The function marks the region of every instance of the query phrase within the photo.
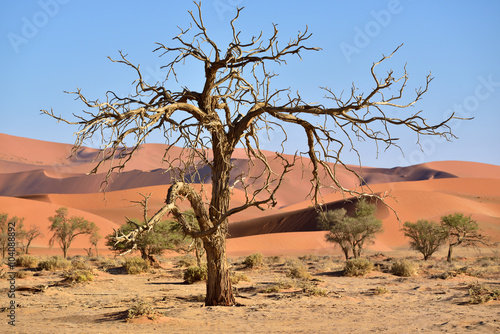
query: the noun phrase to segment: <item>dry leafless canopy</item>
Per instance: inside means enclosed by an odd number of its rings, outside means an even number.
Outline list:
[[[159,43],[154,51],[166,60],[167,75],[164,82],[149,83],[144,80],[140,67],[130,62],[125,54],[120,51],[120,58],[110,60],[122,64],[136,72],[135,93],[128,96],[119,96],[108,90],[105,100],[88,100],[79,88],[72,93],[89,108],[74,121],[68,121],[50,111],[42,112],[62,121],[79,126],[73,151],[74,155],[87,140],[100,136],[104,138],[102,153],[91,173],[96,173],[102,166],[109,173],[120,172],[152,132],[161,132],[169,146],[163,158],[172,181],[165,206],[148,220],[150,228],[166,213],[171,213],[182,222],[182,216],[176,204],[177,199],[184,198],[190,201],[198,220],[198,226],[184,225],[187,233],[204,238],[219,230],[227,231],[227,217],[252,206],[263,207],[276,204],[275,194],[285,176],[297,163],[300,156],[308,157],[312,165],[311,186],[311,198],[317,205],[322,187],[331,187],[355,195],[361,195],[355,190],[345,189],[338,181],[336,168],[351,170],[342,161],[341,153],[355,148],[353,143],[359,140],[372,140],[387,147],[397,146],[397,138],[392,138],[390,130],[395,126],[404,127],[418,135],[453,136],[448,125],[453,116],[437,124],[429,124],[420,112],[409,113],[408,107],[413,106],[427,91],[432,78],[430,74],[425,78],[423,86],[408,95],[406,90],[409,77],[405,66],[399,77],[391,70],[381,76],[376,73],[377,66],[389,60],[400,47],[373,64],[370,70],[374,88],[361,94],[353,83],[348,94],[338,94],[327,88],[321,88],[326,95],[325,104],[310,104],[288,88],[273,88],[272,83],[275,74],[267,68],[273,63],[284,64],[288,56],[298,56],[305,51],[318,51],[319,48],[307,46],[310,35],[307,29],[285,43],[278,43],[278,27],[274,24],[268,38],[263,33],[242,41],[236,22],[242,9],[238,9],[230,25],[232,41],[222,49],[208,33],[201,15],[201,4],[197,4],[197,10],[190,13],[192,24],[190,28],[183,30],[168,44]],[[196,91],[185,88],[173,91],[168,88],[178,81],[176,69],[188,60],[202,63],[204,82],[202,90]],[[288,137],[284,128],[285,124],[294,127],[307,138],[307,152],[299,152],[294,157],[283,154]],[[271,157],[262,151],[258,136],[269,131],[281,132],[284,138],[280,151]],[[246,175],[247,170],[233,166],[231,159],[236,146],[243,148],[251,163],[262,167],[257,175]],[[246,203],[238,207],[229,207],[230,192],[233,186],[243,190],[246,196]],[[198,191],[192,183],[211,183],[211,189],[206,188],[207,193]],[[174,147],[181,147],[182,153],[170,154]],[[118,237],[133,241],[135,234]]]

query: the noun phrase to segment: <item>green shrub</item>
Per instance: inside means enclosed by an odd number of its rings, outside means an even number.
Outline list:
[[[64,276],[65,280],[75,283],[87,282],[88,281],[93,281],[94,277],[94,275],[91,270],[83,269],[78,269],[67,273]]]
[[[396,260],[392,265],[391,269],[391,273],[397,276],[406,277],[411,277],[416,275],[418,271],[418,265],[414,262],[406,259],[402,259],[400,260]]]
[[[60,256],[53,256],[47,260],[41,261],[38,264],[38,268],[42,270],[52,271],[61,270],[67,270],[71,268],[71,262],[68,260]]]
[[[33,256],[27,255],[22,255],[16,259],[16,265],[18,266],[30,268],[35,268],[38,266],[39,260],[38,258]]]
[[[145,272],[147,272],[149,268],[149,262],[139,257],[130,257],[125,259],[124,267],[125,269],[128,274],[139,274]]]
[[[352,277],[353,276],[363,276],[372,271],[374,267],[373,263],[369,260],[365,258],[357,258],[348,260],[347,259],[344,270],[344,275]]]
[[[254,253],[248,256],[247,256],[243,262],[243,263],[247,269],[248,268],[253,269],[261,267],[263,264],[263,255],[260,253]]]
[[[207,279],[207,268],[204,266],[198,267],[200,266],[190,266],[185,270],[184,275],[184,280],[189,284],[191,284],[195,282]]]

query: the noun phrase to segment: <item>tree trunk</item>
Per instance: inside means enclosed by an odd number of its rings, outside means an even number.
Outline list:
[[[345,247],[341,246],[343,252],[345,256],[346,262],[349,258],[349,247]]]
[[[62,246],[63,254],[64,258],[67,259],[67,252],[69,248],[69,246],[65,245]]]
[[[206,251],[207,261],[207,280],[205,306],[230,306],[235,305],[236,302],[233,294],[226,256],[226,251],[225,236],[220,231],[204,240],[204,247]]]
[[[215,233],[202,239],[206,253],[207,261],[207,286],[205,304],[207,306],[231,306],[236,304],[232,289],[226,255],[226,237],[228,229],[227,217],[221,224]],[[212,195],[209,210],[209,218],[214,225],[220,221],[222,215],[226,213],[229,208],[230,197],[229,180],[231,165],[231,155],[234,147],[230,147],[226,141],[223,131],[212,132],[213,158],[212,174],[211,178],[212,184]]]
[[[29,242],[28,240],[25,250],[25,254],[29,254],[29,247],[31,243],[31,239]]]
[[[447,262],[451,263],[452,259],[452,256],[453,248],[454,247],[450,246],[448,251]]]

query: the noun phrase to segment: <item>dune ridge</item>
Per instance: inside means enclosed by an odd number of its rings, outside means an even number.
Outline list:
[[[72,145],[48,142],[0,134],[0,211],[26,218],[25,225],[39,224],[45,234],[44,238],[34,240],[34,248],[41,252],[48,251],[47,245],[50,234],[48,230],[48,217],[53,215],[58,207],[64,206],[70,208],[71,214],[83,216],[95,222],[101,229],[101,235],[105,236],[124,223],[126,217],[141,218],[140,207],[130,201],[139,201],[142,194],[150,194],[150,213],[162,207],[171,179],[161,158],[168,146],[161,144],[146,144],[141,147],[120,175],[113,173],[105,194],[99,191],[105,176],[105,169],[96,175],[85,175],[93,168],[92,161],[98,157],[99,149],[83,148],[72,158],[68,159]],[[400,230],[401,222],[423,218],[437,220],[441,215],[457,211],[472,215],[495,241],[500,241],[500,166],[472,162],[442,161],[405,167],[379,168],[349,166],[363,177],[364,181],[360,183],[350,172],[338,166],[338,176],[344,186],[391,196],[386,201],[388,206],[377,202],[377,217],[383,220],[385,231],[377,237],[373,250],[388,251],[408,246]],[[228,249],[229,254],[239,254],[257,251],[271,254],[301,252],[331,252],[335,247],[324,240],[324,232],[318,230],[316,223],[316,213],[307,197],[311,188],[307,176],[311,169],[309,160],[304,158],[300,166],[288,174],[277,194],[278,207],[263,212],[255,208],[237,214],[230,218]],[[232,160],[235,167],[232,173],[233,179],[242,172],[251,176],[258,176],[263,166],[250,164],[241,149],[236,151]],[[344,207],[352,211],[356,200],[331,191],[324,194],[325,209]],[[210,194],[211,188],[206,177],[210,170],[204,169],[195,175],[199,188]],[[245,199],[244,192],[237,186],[233,189],[231,206],[241,205]],[[170,147],[170,159],[182,156],[181,148]],[[82,239],[74,244],[76,250],[88,246],[88,240]],[[279,162],[271,160],[273,168],[280,170]],[[104,239],[98,246],[104,250]],[[392,210],[397,211],[400,221]]]

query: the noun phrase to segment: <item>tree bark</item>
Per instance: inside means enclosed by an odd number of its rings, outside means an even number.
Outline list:
[[[448,252],[447,258],[447,262],[450,262],[451,263],[453,248],[454,247],[450,246]]]
[[[230,306],[235,305],[236,302],[233,294],[226,257],[226,249],[225,236],[220,231],[215,234],[205,239],[204,240],[204,247],[206,251],[207,261],[207,281],[205,305],[208,306]]]

